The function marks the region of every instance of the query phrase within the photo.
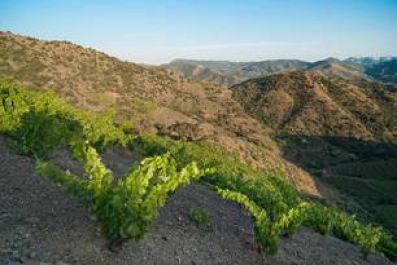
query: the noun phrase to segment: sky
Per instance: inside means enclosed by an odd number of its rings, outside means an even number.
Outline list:
[[[227,0],[144,0],[136,1],[106,0],[29,0],[0,0],[0,29],[47,40],[67,40],[88,47],[94,48],[125,60],[149,64],[161,64],[177,58],[240,61],[257,61],[269,59],[299,59],[312,61],[332,57],[343,59],[352,56],[397,56],[397,0]]]

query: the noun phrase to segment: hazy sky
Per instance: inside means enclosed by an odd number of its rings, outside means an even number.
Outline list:
[[[68,40],[86,46],[95,48],[124,59],[152,64],[164,63],[176,58],[214,59],[244,61],[283,58],[293,58],[314,60],[332,56],[342,58],[353,56],[384,56],[397,55],[397,0],[275,0],[271,1],[247,0],[157,0],[123,1],[107,0],[70,0],[66,1],[44,0],[31,1],[0,0],[0,29],[49,40]]]

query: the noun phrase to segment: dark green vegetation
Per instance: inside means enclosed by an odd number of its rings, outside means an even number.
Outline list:
[[[335,208],[331,208],[300,196],[295,189],[280,172],[264,172],[250,167],[216,147],[203,142],[193,143],[173,140],[153,135],[141,135],[128,133],[131,129],[122,124],[115,124],[111,116],[99,117],[73,108],[58,100],[51,93],[37,94],[14,86],[8,82],[3,80],[0,85],[0,132],[15,140],[16,148],[25,154],[38,157],[37,171],[55,181],[64,184],[66,188],[83,200],[98,217],[104,228],[106,234],[112,243],[117,243],[129,238],[141,239],[156,216],[158,208],[163,206],[167,197],[180,186],[201,178],[202,183],[215,190],[224,198],[242,204],[254,218],[255,232],[256,239],[263,249],[274,254],[277,250],[277,243],[281,234],[291,234],[302,225],[308,226],[319,232],[330,234],[360,246],[365,255],[374,251],[380,251],[392,258],[397,258],[397,245],[382,228],[364,224]],[[142,153],[145,158],[138,166],[133,166],[124,178],[117,179],[102,163],[97,153],[112,145],[119,145]],[[83,160],[85,175],[80,178],[58,169],[43,160],[51,151],[60,146],[70,146],[74,152],[75,158]]]
[[[392,143],[366,140],[360,140],[352,138],[315,136],[302,136],[286,135],[278,137],[283,144],[286,158],[297,164],[312,174],[317,176],[320,180],[328,186],[334,188],[339,191],[342,197],[337,200],[340,206],[350,212],[358,213],[358,218],[365,220],[369,220],[374,223],[384,226],[396,236],[397,232],[396,214],[397,212],[397,203],[395,194],[397,194],[397,145]]]
[[[209,223],[209,217],[208,213],[204,209],[198,208],[191,208],[189,212],[189,216],[191,220],[195,222],[197,226],[204,227],[208,227]]]

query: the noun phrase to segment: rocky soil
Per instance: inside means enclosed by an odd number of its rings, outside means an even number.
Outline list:
[[[253,241],[253,229],[251,219],[241,207],[237,204],[223,200],[212,191],[198,184],[189,185],[175,193],[167,202],[151,230],[142,242],[129,241],[116,251],[109,251],[107,240],[102,235],[99,223],[79,201],[66,193],[63,188],[34,173],[34,160],[18,154],[8,146],[5,139],[0,137],[0,265],[33,264],[54,264],[58,265],[77,264],[192,264],[263,264],[280,265],[337,264],[346,265],[351,264],[374,265],[393,264],[385,258],[378,255],[372,255],[364,262],[357,247],[334,238],[317,234],[307,229],[303,229],[290,238],[281,239],[279,254],[273,257],[257,253]],[[111,150],[104,155],[105,163],[119,175],[123,174],[130,163],[138,158],[131,154],[115,150]],[[51,157],[52,161],[65,169],[69,168],[78,173],[80,165],[71,160],[66,151],[58,151]],[[202,208],[209,213],[209,227],[198,227],[189,217],[189,211],[193,208]]]

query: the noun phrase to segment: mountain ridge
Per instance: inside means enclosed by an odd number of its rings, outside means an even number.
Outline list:
[[[162,66],[183,76],[197,81],[201,81],[223,85],[228,87],[252,78],[256,78],[278,73],[297,70],[320,71],[332,78],[339,78],[346,79],[357,82],[363,81],[386,81],[380,76],[372,73],[367,69],[386,62],[394,61],[397,57],[382,57],[377,59],[370,57],[352,57],[342,60],[330,57],[323,60],[312,62],[294,59],[270,60],[248,62],[214,61],[179,59],[174,60],[167,64],[163,64]],[[200,67],[200,74],[195,74],[196,67]],[[395,84],[395,79],[387,79]],[[187,68],[191,69],[188,72],[183,70]]]

